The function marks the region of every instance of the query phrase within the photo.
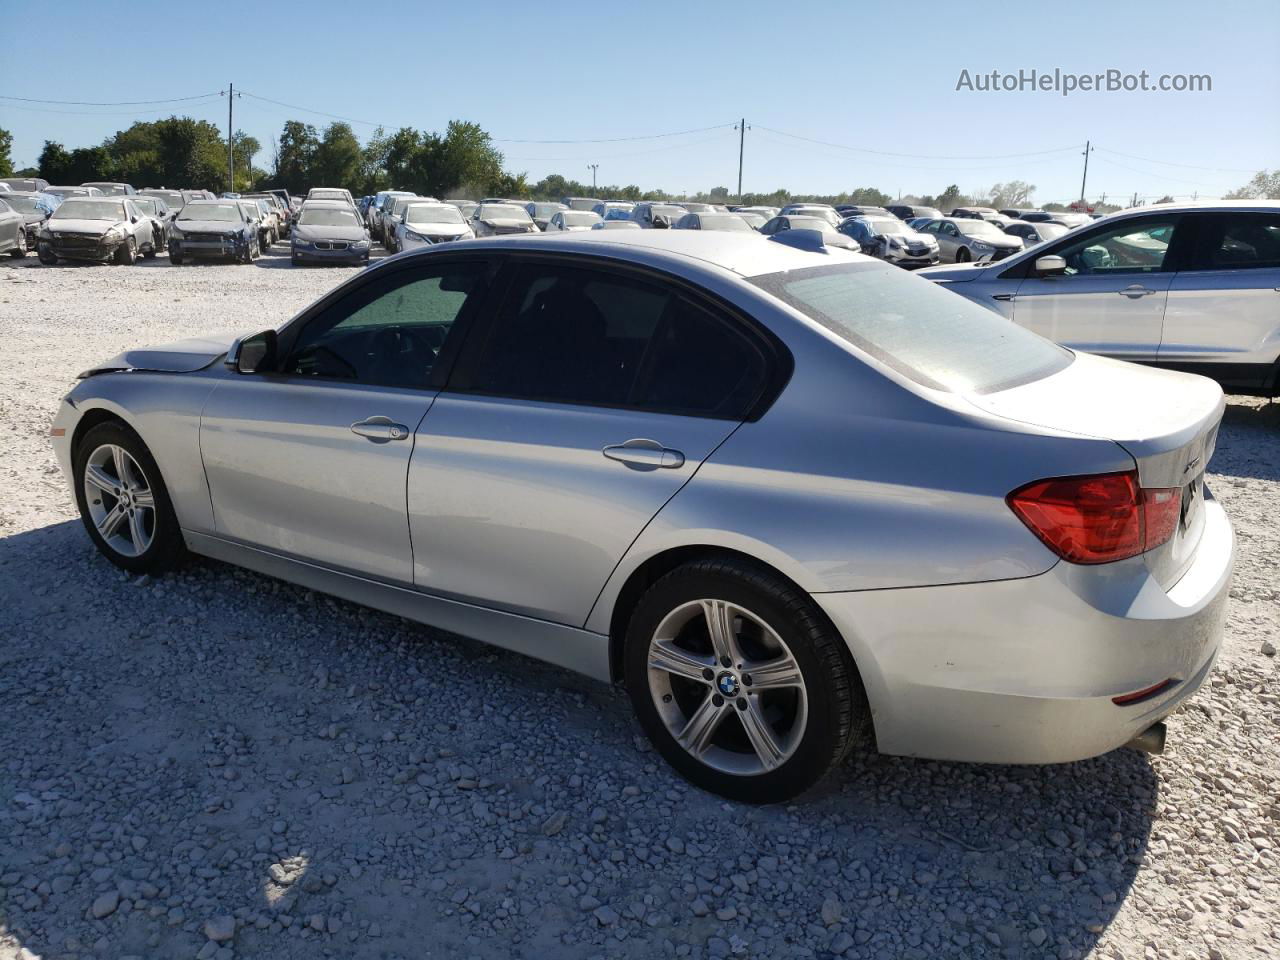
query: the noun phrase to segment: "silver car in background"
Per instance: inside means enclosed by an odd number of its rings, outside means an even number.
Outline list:
[[[1234,552],[1231,524],[1203,486],[1225,400],[1212,381],[1072,352],[893,266],[836,248],[808,252],[752,234],[593,230],[575,235],[485,239],[430,247],[364,270],[278,329],[128,351],[84,373],[52,423],[53,446],[92,543],[112,562],[133,573],[165,571],[190,550],[525,653],[627,688],[642,727],[665,758],[698,786],[751,802],[786,800],[823,778],[865,737],[886,753],[982,762],[1043,763],[1095,756],[1139,737],[1157,744],[1164,719],[1203,683],[1220,645]]]
[[[744,217],[731,213],[711,213],[693,212],[687,213],[672,225],[673,229],[719,231],[744,233],[756,231]]]
[[[998,226],[981,219],[949,217],[930,221],[916,227],[917,232],[934,237],[939,249],[939,259],[945,263],[960,263],[998,261],[1023,250],[1022,239],[1007,234]]]
[[[980,267],[934,268],[920,274],[1050,339],[1090,352],[1211,377],[1233,393],[1280,396],[1280,201],[1240,201],[1209,204],[1166,204],[1134,209],[1093,221],[1001,263]]]
[[[158,253],[150,219],[127,198],[96,196],[73,197],[62,202],[39,230],[37,251],[41,264],[54,265],[61,259],[116,263],[120,265],[132,265],[140,254],[151,259]]]
[[[524,206],[538,228],[545,231],[552,216],[558,212],[571,209],[564,204],[557,202],[528,202]]]
[[[549,220],[545,231],[549,233],[582,231],[593,229],[595,225],[602,223],[604,219],[595,212],[570,209],[554,213]]]
[[[481,202],[476,208],[470,219],[470,226],[476,237],[516,234],[536,233],[540,231],[524,207],[514,203],[500,201],[498,202]]]
[[[843,221],[837,230],[857,242],[862,252],[905,268],[916,268],[936,264],[939,259],[939,248],[936,239],[927,233],[919,233],[904,222],[889,214],[882,216],[853,216]]]
[[[409,250],[430,245],[474,238],[474,233],[456,206],[436,201],[414,202],[407,204],[396,227],[395,247],[400,250]]]

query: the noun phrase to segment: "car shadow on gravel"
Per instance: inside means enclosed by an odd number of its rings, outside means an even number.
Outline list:
[[[40,955],[191,957],[205,945],[204,922],[215,915],[236,916],[236,956],[418,956],[425,941],[441,956],[653,957],[687,943],[693,955],[1001,958],[1086,956],[1124,903],[1147,849],[1159,787],[1149,758],[1128,751],[1067,765],[999,768],[859,754],[813,793],[783,807],[734,804],[692,788],[665,765],[643,740],[624,692],[551,666],[227,566],[203,561],[159,579],[127,577],[94,553],[78,521],[68,521],[0,539],[0,703],[0,837],[0,930]]]

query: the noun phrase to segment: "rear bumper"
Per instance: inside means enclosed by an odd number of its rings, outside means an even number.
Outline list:
[[[1234,558],[1234,538],[1228,519],[1219,504],[1205,502],[1205,527],[1193,566],[1166,592],[1149,574],[1141,557],[1097,568],[1063,563],[1036,577],[976,584],[814,595],[848,643],[861,672],[872,709],[878,747],[883,753],[972,762],[1013,763],[1065,762],[1099,755],[1122,745],[1173,710],[1195,692],[1209,674],[1220,645]],[[1111,699],[1171,679],[1178,681],[1154,697],[1119,707]]]

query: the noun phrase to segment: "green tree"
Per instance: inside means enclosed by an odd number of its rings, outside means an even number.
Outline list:
[[[967,199],[961,192],[957,185],[953,184],[947,187],[942,193],[937,196],[935,205],[945,214],[949,214],[951,210],[958,206],[963,206]]]
[[[363,158],[362,149],[349,124],[345,122],[336,121],[327,127],[324,136],[315,149],[311,172],[311,186],[324,186],[350,188],[359,188]]]
[[[475,123],[451,120],[444,135],[427,134],[410,167],[415,189],[432,196],[448,197],[458,194],[480,196],[502,175],[502,154],[493,146],[491,136]]]
[[[7,130],[0,127],[0,177],[8,177],[13,175],[13,171],[11,155],[12,143],[12,134]]]
[[[314,126],[291,120],[286,122],[279,140],[273,179],[275,185],[294,193],[305,193],[311,184],[314,160],[319,140]]]
[[[1280,167],[1273,170],[1261,170],[1244,186],[1230,192],[1226,195],[1226,199],[1280,199]]]
[[[70,154],[61,143],[46,140],[38,159],[39,176],[53,184],[66,184],[69,178],[67,174],[70,168]]]

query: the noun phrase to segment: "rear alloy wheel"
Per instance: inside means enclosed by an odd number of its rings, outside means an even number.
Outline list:
[[[18,233],[17,244],[14,249],[10,251],[10,256],[16,259],[25,258],[28,252],[28,248],[25,230],[20,229]]]
[[[135,573],[159,572],[173,567],[184,555],[185,549],[175,515],[157,466],[143,443],[132,431],[117,422],[107,422],[90,429],[78,446],[73,457],[76,499],[85,528],[101,553],[118,566]]]
[[[116,256],[116,263],[120,265],[132,265],[136,262],[137,256],[137,247],[135,237],[129,236],[126,241],[118,250]]]
[[[628,690],[642,726],[660,752],[682,774],[701,788],[738,800],[763,803],[788,800],[814,785],[844,759],[865,725],[868,713],[859,681],[844,646],[806,594],[772,573],[737,560],[710,560],[677,568],[653,585],[638,604],[628,629],[625,667]]]
[[[962,247],[957,251],[956,258],[956,263],[966,263],[971,261],[971,254],[967,247]]]

